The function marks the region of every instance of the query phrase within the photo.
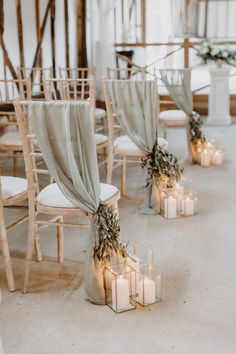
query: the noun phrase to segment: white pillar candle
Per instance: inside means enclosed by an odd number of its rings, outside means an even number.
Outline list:
[[[212,164],[215,165],[221,165],[223,160],[223,152],[220,150],[215,150],[215,151],[212,156]]]
[[[171,195],[166,198],[165,197],[164,204],[164,214],[165,218],[171,219],[172,218],[176,218],[177,216],[177,200]]]
[[[127,279],[122,278],[122,276],[121,276],[112,281],[112,305],[113,309],[118,311],[130,309],[129,296],[129,284]]]
[[[201,166],[204,166],[205,167],[210,165],[211,157],[211,155],[209,151],[207,150],[209,149],[203,149],[201,152],[200,160],[201,164]]]
[[[138,288],[139,282],[138,284],[139,279],[140,265],[140,260],[138,256],[133,255],[129,255],[127,258],[127,265],[133,268],[136,272],[136,284],[135,283],[135,273],[131,274],[131,283],[132,289],[131,294],[134,295],[135,295],[135,292],[138,292]],[[134,286],[136,285],[136,287]]]
[[[152,279],[144,278],[139,283],[139,300],[141,304],[146,305],[152,304],[156,302],[155,295],[156,297],[155,290],[155,283]]]
[[[187,216],[195,215],[194,214],[194,200],[190,199],[188,196],[184,199],[183,199],[181,204],[182,204],[181,208],[182,212],[182,215]]]

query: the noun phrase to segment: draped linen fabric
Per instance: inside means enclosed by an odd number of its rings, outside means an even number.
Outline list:
[[[29,120],[48,169],[62,192],[73,204],[87,213],[94,214],[92,224],[89,230],[89,234],[86,253],[85,278],[85,288],[88,300],[97,304],[105,304],[105,299],[103,280],[103,267],[101,263],[93,257],[96,238],[96,211],[99,206],[100,189],[99,174],[96,153],[96,146],[93,133],[90,122],[90,105],[86,102],[31,102],[29,106]]]
[[[156,92],[155,88],[156,82],[154,81],[111,80],[108,83],[109,96],[111,97],[115,113],[119,122],[124,129],[126,133],[135,144],[146,154],[151,153],[154,145],[157,139],[158,128],[157,117],[157,104],[155,104],[157,97],[155,97]],[[152,197],[153,181],[149,185],[147,190],[148,206],[141,209],[141,213],[148,214],[156,213],[152,206],[151,199]]]
[[[191,116],[193,112],[193,107],[191,87],[191,69],[160,69],[161,78],[167,89],[170,95],[178,107],[185,112],[187,116]]]
[[[155,92],[156,81],[152,81],[110,80],[108,84],[109,91],[117,118],[119,122],[124,129],[126,133],[137,146],[146,153],[150,153],[157,138],[157,105],[153,103],[156,101]]]

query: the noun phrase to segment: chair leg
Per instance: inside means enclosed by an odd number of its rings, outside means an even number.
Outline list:
[[[110,205],[110,206],[112,209],[115,215],[116,214],[119,218],[119,215],[118,202],[116,202]]]
[[[2,253],[4,261],[6,274],[8,285],[9,291],[15,291],[15,287],[14,278],[13,274],[11,261],[9,249],[8,245],[7,234],[4,219],[3,213],[3,209],[1,207],[1,211],[0,234],[0,242],[2,250]]]
[[[31,266],[33,254],[34,247],[35,243],[36,233],[35,229],[36,229],[35,219],[35,215],[34,204],[30,205],[29,203],[29,212],[28,231],[28,236],[27,247],[25,265],[24,284],[23,286],[22,293],[26,293],[27,291]]]
[[[13,158],[13,176],[17,176],[17,152],[14,151],[13,153],[15,156]]]
[[[121,166],[121,195],[123,196],[125,195],[126,187],[126,157],[123,157],[123,160]]]
[[[63,263],[64,259],[63,254],[63,226],[61,225],[59,226],[57,226],[57,245],[58,259],[58,263]],[[63,222],[63,216],[59,217],[58,221]]]
[[[41,262],[42,260],[42,254],[40,244],[39,236],[38,232],[35,236],[35,242],[34,246],[35,246],[36,257],[38,262]]]
[[[112,179],[113,165],[113,146],[110,142],[106,150],[107,172],[107,183],[110,184],[112,183]]]

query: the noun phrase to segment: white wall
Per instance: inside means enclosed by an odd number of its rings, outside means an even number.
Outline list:
[[[35,14],[34,1],[30,0],[22,0],[23,35],[24,41],[24,48],[25,64],[28,68],[32,66],[37,43],[35,19]],[[17,28],[16,11],[15,0],[4,0],[5,24],[4,40],[11,60],[15,68],[20,65],[19,58],[18,35]],[[56,42],[56,66],[65,66],[65,37],[64,14],[64,2],[61,0],[56,0],[55,38]],[[76,33],[76,0],[68,0],[69,10],[69,30],[70,52],[70,66],[76,66],[77,58]],[[52,65],[51,39],[50,36],[50,18],[48,18],[42,45],[42,50],[43,66],[47,67]],[[48,0],[41,0],[41,23],[42,23]],[[0,78],[4,78],[2,51],[0,54]],[[8,77],[12,77],[11,76],[8,72]]]

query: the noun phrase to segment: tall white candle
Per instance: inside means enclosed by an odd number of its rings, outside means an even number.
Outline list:
[[[152,279],[144,278],[139,283],[139,300],[141,304],[146,305],[152,304],[155,303],[155,283]]]
[[[178,217],[177,216],[177,199],[170,195],[166,199],[165,197],[164,210],[164,216],[169,219]]]
[[[129,300],[129,284],[127,279],[122,278],[122,276],[121,276],[112,281],[112,306],[114,310],[119,310],[117,311],[125,310],[129,309],[130,305]]]
[[[187,195],[186,199],[183,199],[181,203],[182,215],[187,216],[195,215],[194,214],[194,200],[190,199]]]
[[[201,166],[204,166],[205,167],[210,165],[211,159],[211,155],[208,149],[203,149],[201,152],[200,160],[201,164]]]

